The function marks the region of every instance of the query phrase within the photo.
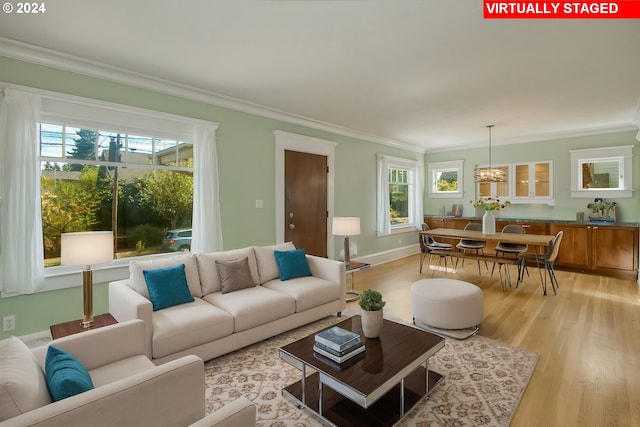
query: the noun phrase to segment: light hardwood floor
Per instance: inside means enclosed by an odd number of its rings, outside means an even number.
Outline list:
[[[513,419],[512,426],[595,426],[640,426],[640,289],[635,281],[557,271],[560,288],[556,297],[550,289],[547,296],[543,296],[537,268],[529,268],[530,274],[519,288],[509,288],[503,293],[496,270],[493,279],[482,265],[482,275],[478,276],[477,263],[468,261],[456,273],[448,272],[446,277],[473,282],[484,290],[484,317],[479,334],[508,344],[538,352],[540,357],[533,375]],[[354,289],[359,290],[370,288],[381,291],[386,302],[385,317],[411,322],[410,287],[413,282],[422,278],[445,277],[445,272],[430,270],[425,262],[423,273],[419,274],[419,254],[383,264],[355,273]],[[357,310],[356,301],[347,304]],[[511,266],[511,275],[515,278],[515,267]],[[347,278],[347,288],[351,288],[351,278]]]

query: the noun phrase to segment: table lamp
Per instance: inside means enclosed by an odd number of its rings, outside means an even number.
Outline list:
[[[114,244],[112,231],[92,231],[88,232],[63,233],[61,237],[61,265],[84,265],[83,276],[83,296],[84,316],[81,324],[83,328],[87,329],[91,327],[93,323],[93,291],[92,287],[93,283],[91,265],[107,262],[113,259],[113,252]]]
[[[345,266],[348,268],[350,264],[349,241],[349,236],[358,235],[361,233],[360,222],[360,217],[333,217],[333,235],[339,235],[344,236],[344,258]]]

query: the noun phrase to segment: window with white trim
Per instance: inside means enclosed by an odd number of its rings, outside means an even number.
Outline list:
[[[621,146],[591,149],[570,150],[571,158],[571,197],[583,197],[588,198],[603,197],[632,197],[632,152],[633,146]]]
[[[464,160],[454,161],[431,163],[428,164],[429,181],[429,196],[432,198],[457,198],[462,197],[464,185],[463,184],[463,172]]]
[[[61,233],[97,230],[113,230],[115,238],[115,258],[127,258],[165,252],[190,250],[191,242],[190,234],[192,222],[194,192],[193,187],[194,160],[193,125],[173,124],[151,114],[138,115],[109,109],[102,106],[86,106],[83,110],[73,103],[62,100],[45,100],[40,126],[41,202],[45,268],[59,265]]]
[[[411,228],[417,228],[422,221],[422,187],[420,183],[422,166],[416,161],[382,155],[378,155],[378,181],[377,226],[377,234],[381,236],[406,231]]]

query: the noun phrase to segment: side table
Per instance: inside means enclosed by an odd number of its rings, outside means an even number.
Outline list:
[[[81,321],[80,319],[58,324],[50,326],[50,331],[53,339],[55,339],[74,334],[118,323],[116,319],[109,313],[94,316],[94,322],[91,327],[86,329],[81,326]]]
[[[347,295],[346,301],[353,301],[359,298],[359,293],[354,290],[354,273],[371,267],[371,264],[354,261],[351,261],[346,267],[346,273],[351,275],[351,290],[347,291]]]

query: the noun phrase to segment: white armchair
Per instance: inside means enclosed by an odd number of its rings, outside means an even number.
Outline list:
[[[204,392],[204,362],[196,356],[186,356],[159,366],[154,365],[145,355],[144,323],[138,319],[54,340],[50,343],[73,355],[90,373],[94,386],[92,390],[29,410],[0,422],[0,427],[35,426],[138,426],[169,427],[194,425],[199,427],[210,426],[255,426],[255,407],[249,400],[242,398],[205,417]],[[35,358],[27,354],[20,363],[35,363],[43,373],[47,346],[31,350]],[[16,384],[23,384],[12,377],[0,385],[0,402],[14,401],[20,391],[12,396],[6,396]],[[47,396],[48,390],[23,390],[23,396]],[[46,387],[46,382],[39,380],[34,383]],[[0,353],[0,363],[6,362],[3,358]],[[0,382],[3,370],[0,365]],[[15,408],[22,407],[16,403]]]

